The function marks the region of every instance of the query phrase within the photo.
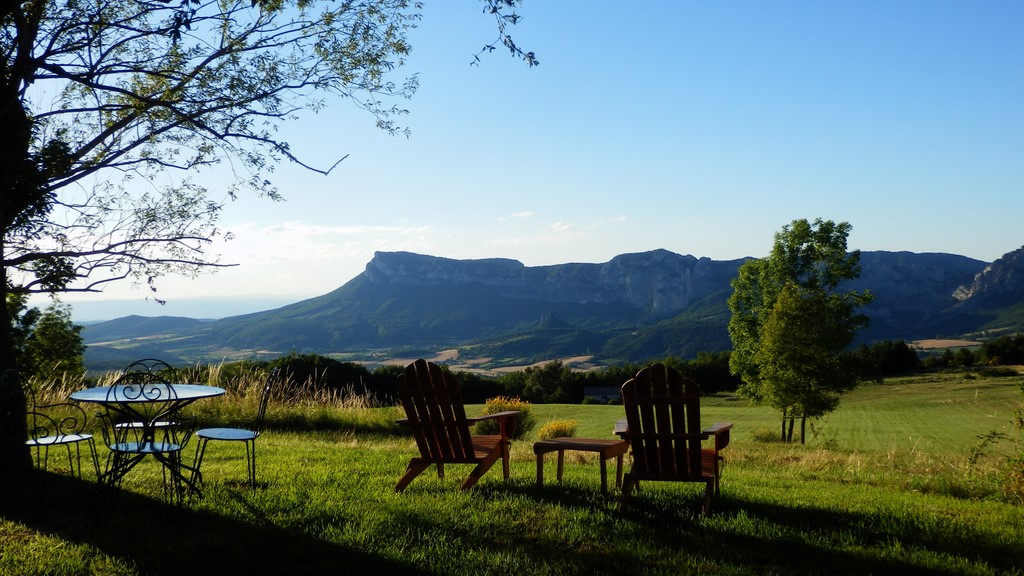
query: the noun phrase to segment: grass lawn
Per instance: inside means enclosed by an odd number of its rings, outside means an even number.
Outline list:
[[[600,493],[598,463],[593,455],[569,454],[563,484],[554,483],[552,455],[544,488],[536,488],[532,438],[513,443],[512,478],[506,483],[496,467],[468,492],[457,490],[469,466],[448,466],[443,481],[430,471],[417,478],[402,495],[392,489],[415,450],[412,440],[390,425],[396,409],[319,408],[313,417],[281,405],[272,406],[270,429],[259,441],[259,487],[253,492],[246,485],[242,446],[211,443],[204,462],[205,496],[178,508],[161,502],[159,469],[150,462],[127,477],[122,491],[94,494],[94,484],[51,473],[28,495],[0,494],[0,574],[176,575],[198,574],[1024,574],[1024,506],[1003,492],[1007,454],[1022,452],[1007,442],[986,448],[986,457],[971,458],[980,436],[993,432],[1012,434],[1012,410],[1021,402],[1020,377],[989,378],[957,374],[918,376],[862,387],[846,396],[837,411],[816,425],[806,447],[763,441],[778,428],[777,414],[727,395],[705,398],[703,422],[730,420],[736,424],[723,478],[723,493],[708,518],[698,516],[702,487],[648,482],[621,512],[613,489],[607,497]],[[606,438],[622,412],[618,406],[536,405],[537,428],[552,419],[577,419],[579,436]],[[300,433],[294,424],[305,419],[320,424]]]

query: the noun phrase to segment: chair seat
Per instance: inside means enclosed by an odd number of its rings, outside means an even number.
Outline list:
[[[454,464],[463,463],[477,463],[485,459],[495,451],[501,445],[503,438],[499,435],[483,435],[479,436],[471,436],[471,443],[473,450],[472,456],[468,456],[461,458],[445,455],[434,458],[424,457],[418,457],[416,460],[433,463],[450,463]]]
[[[476,458],[481,459],[485,458],[495,450],[502,443],[503,439],[501,435],[480,435],[476,436],[471,436],[471,440]]]
[[[67,444],[89,440],[93,436],[89,434],[68,434],[66,435],[60,435],[48,436],[31,439],[26,441],[26,446],[47,446]]]
[[[114,425],[115,429],[144,429],[147,425],[142,422],[121,422]],[[149,425],[150,427],[158,429],[172,427],[180,425],[178,422],[170,421],[158,421]]]
[[[250,430],[235,428],[205,428],[197,431],[196,434],[198,437],[212,440],[235,441],[249,441],[254,440],[257,436],[256,432]]]
[[[182,451],[182,446],[178,444],[163,442],[126,442],[109,445],[110,451],[133,454],[158,454],[178,452]]]

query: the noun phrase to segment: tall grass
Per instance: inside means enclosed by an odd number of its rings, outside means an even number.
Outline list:
[[[621,512],[614,494],[601,495],[596,458],[569,459],[561,483],[536,487],[532,436],[512,444],[512,477],[507,483],[493,469],[468,493],[457,489],[470,467],[449,465],[444,479],[425,473],[401,495],[392,490],[416,446],[393,423],[395,407],[358,404],[336,397],[326,406],[312,396],[293,396],[286,390],[272,401],[268,432],[258,440],[260,486],[254,491],[245,484],[244,457],[237,447],[211,443],[204,462],[205,496],[177,509],[161,503],[158,467],[147,461],[128,477],[123,492],[94,494],[94,485],[48,474],[29,499],[0,494],[0,574],[291,574],[296,573],[431,574],[1024,574],[1024,508],[1001,490],[1004,457],[1017,448],[987,446],[984,457],[974,457],[979,431],[1000,430],[1021,398],[1015,382],[1005,379],[965,379],[954,376],[891,381],[852,392],[805,446],[756,440],[756,429],[776,426],[777,414],[724,395],[706,398],[703,421],[732,420],[736,424],[723,477],[723,493],[708,518],[698,516],[701,487],[648,482]],[[537,421],[578,420],[578,436],[609,437],[621,406],[533,405]],[[229,393],[201,408],[208,417],[247,413],[258,378],[249,386],[225,386]]]

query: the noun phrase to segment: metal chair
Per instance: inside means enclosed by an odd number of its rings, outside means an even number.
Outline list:
[[[262,433],[263,423],[273,388],[275,384],[280,378],[280,368],[273,370],[266,380],[262,388],[256,413],[249,428],[221,427],[202,428],[195,433],[198,438],[196,459],[193,467],[197,476],[201,480],[201,466],[208,442],[212,440],[228,442],[241,442],[245,445],[249,485],[255,490],[256,484],[256,440]]]
[[[196,419],[177,413],[177,395],[173,383],[167,381],[174,370],[164,362],[152,358],[132,363],[107,391],[106,411],[97,415],[105,423],[102,429],[104,440],[110,449],[104,483],[118,485],[126,473],[148,455],[153,456],[163,464],[165,500],[170,495],[172,500],[180,501],[183,493],[182,483],[192,485],[182,472],[181,453],[196,429]]]
[[[163,384],[168,382],[173,378],[174,370],[168,363],[158,359],[149,358],[133,362],[124,369],[115,381],[113,385],[137,385],[141,387],[128,389],[127,394],[137,394],[143,397],[147,396],[154,396],[159,388],[150,387],[148,393],[143,386],[147,384]],[[148,426],[152,426],[156,428],[167,428],[176,424],[168,421],[143,422],[137,421],[113,422],[114,427],[122,431],[128,429],[137,432]]]
[[[85,444],[89,451],[96,477],[100,478],[99,464],[93,436],[85,432],[87,421],[86,411],[76,404],[64,402],[37,404],[37,388],[28,381],[23,385],[27,403],[28,439],[25,444],[34,451],[36,468],[44,471],[48,469],[48,456],[50,447],[63,447],[67,453],[70,472],[82,480],[81,455],[81,445]],[[2,375],[9,385],[17,385],[20,375],[14,370],[6,370]]]

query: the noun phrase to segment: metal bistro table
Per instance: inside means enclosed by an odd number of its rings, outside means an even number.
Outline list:
[[[162,464],[176,482],[183,482],[191,491],[198,492],[196,480],[181,473],[180,446],[176,446],[178,454],[169,448],[165,442],[157,440],[157,434],[171,422],[177,420],[182,409],[197,400],[220,396],[226,392],[223,388],[196,384],[145,383],[141,384],[122,384],[84,389],[72,393],[69,397],[72,401],[97,404],[105,408],[109,414],[115,415],[112,424],[121,426],[132,431],[135,442],[115,438],[115,443],[120,449],[109,470],[105,472],[104,484],[113,486],[147,455],[152,455]]]

